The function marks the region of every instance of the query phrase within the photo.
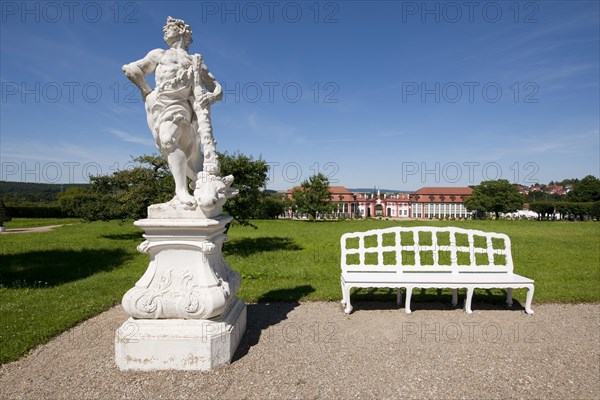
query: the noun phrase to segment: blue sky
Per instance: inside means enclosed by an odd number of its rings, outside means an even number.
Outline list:
[[[334,184],[350,187],[378,187],[415,190],[423,186],[462,186],[499,178],[527,184],[600,174],[599,110],[600,28],[599,1],[511,1],[445,2],[379,1],[137,2],[23,2],[3,1],[1,6],[0,57],[1,100],[0,131],[1,180],[37,182],[84,182],[88,174],[109,173],[126,166],[131,157],[155,152],[140,96],[121,72],[122,65],[142,57],[153,48],[165,48],[161,30],[167,16],[184,19],[193,29],[194,39],[189,52],[203,54],[209,68],[225,88],[225,99],[212,107],[213,127],[219,150],[263,157],[271,166],[269,188],[281,190],[296,185],[317,171],[326,174]]]

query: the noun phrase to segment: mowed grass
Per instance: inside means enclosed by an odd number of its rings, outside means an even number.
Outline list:
[[[147,267],[147,256],[137,253],[136,247],[141,241],[141,232],[130,223],[108,222],[94,222],[61,227],[45,233],[0,234],[0,364],[14,360],[35,346],[46,341],[82,321],[98,314],[119,302],[126,290],[133,286]]]
[[[515,272],[537,280],[534,302],[600,302],[600,269],[598,265],[600,254],[600,223],[516,221],[475,221],[407,222],[369,220],[365,221],[316,222],[292,221],[255,221],[256,228],[233,224],[229,231],[230,241],[224,245],[225,260],[244,278],[238,296],[247,302],[341,300],[339,239],[343,233],[395,226],[453,226],[505,233],[512,238]],[[129,222],[78,223],[58,228],[52,232],[0,235],[0,363],[15,360],[32,348],[78,323],[103,311],[120,302],[123,295],[142,275],[148,265],[148,256],[137,252],[136,247],[142,240],[142,232]],[[390,290],[363,290],[353,293],[353,300],[376,300],[393,301],[396,295]],[[473,301],[497,303],[503,300],[504,291],[479,291]],[[435,296],[435,290],[413,296],[415,302],[435,300],[449,302],[449,292],[445,291],[443,297]],[[524,302],[525,290],[517,290],[514,297],[518,301]]]
[[[12,229],[27,228],[47,226],[62,225],[73,224],[78,223],[82,220],[74,218],[13,218],[12,220],[5,223],[4,226],[8,229]]]

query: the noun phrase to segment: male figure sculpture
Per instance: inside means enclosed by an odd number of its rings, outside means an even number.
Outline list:
[[[124,73],[141,91],[147,114],[147,121],[158,148],[167,160],[175,182],[175,198],[187,208],[193,208],[197,205],[210,207],[216,203],[218,197],[224,197],[224,186],[228,187],[232,183],[233,177],[219,178],[220,168],[213,137],[210,116],[210,106],[222,98],[222,87],[209,71],[200,54],[188,55],[188,48],[192,41],[192,32],[189,26],[182,20],[169,17],[163,29],[165,42],[170,46],[168,50],[158,49],[152,50],[142,59],[123,66]],[[148,85],[144,75],[155,73],[156,86],[154,90]],[[191,187],[196,188],[199,194],[196,198],[188,192],[186,176],[192,180]]]
[[[158,148],[167,160],[175,182],[175,196],[167,203],[149,205],[148,217],[133,223],[144,231],[145,241],[137,247],[139,252],[148,253],[150,260],[146,272],[122,298],[123,309],[130,317],[117,331],[115,337],[115,359],[119,368],[129,370],[209,370],[230,362],[246,328],[246,304],[235,296],[241,285],[241,277],[227,263],[222,254],[223,243],[227,240],[226,227],[234,217],[221,214],[224,202],[238,192],[231,188],[233,176],[222,177],[210,120],[210,106],[222,96],[221,86],[207,68],[201,55],[187,53],[192,40],[192,31],[184,21],[169,17],[163,29],[165,41],[170,49],[153,49],[142,59],[123,66],[124,73],[141,91],[147,114],[147,121]],[[156,87],[152,90],[144,76],[155,72]],[[188,190],[188,178],[191,182],[193,193]],[[133,327],[135,332],[127,332]]]

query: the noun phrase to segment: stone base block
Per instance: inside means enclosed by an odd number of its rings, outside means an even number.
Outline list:
[[[245,331],[246,325],[246,304],[237,298],[224,314],[212,320],[156,319],[136,319],[130,318],[116,331],[115,340],[115,357],[118,367],[123,370],[210,370],[230,362]]]

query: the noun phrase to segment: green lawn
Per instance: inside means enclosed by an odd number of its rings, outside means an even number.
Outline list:
[[[26,228],[46,226],[72,224],[79,223],[81,219],[71,218],[13,218],[12,220],[5,223],[4,225],[7,229]]]
[[[147,264],[146,256],[136,253],[136,247],[141,241],[141,232],[130,223],[106,222],[76,224],[58,228],[51,232],[10,234],[0,235],[0,363],[14,360],[38,344],[43,343],[81,321],[98,314],[114,305],[142,274]]]
[[[243,281],[239,296],[247,302],[314,300],[338,300],[342,297],[339,285],[339,240],[342,233],[401,225],[406,226],[423,225],[464,227],[506,233],[511,237],[516,272],[536,280],[535,302],[600,302],[599,234],[600,223],[509,221],[398,222],[394,221],[343,221],[339,222],[255,221],[256,228],[233,225],[229,231],[231,240],[225,244],[224,255],[229,264],[242,275]],[[93,222],[60,227],[52,232],[0,235],[0,363],[15,360],[32,348],[83,320],[102,312],[120,301],[123,295],[145,271],[148,262],[147,255],[137,253],[136,246],[142,241],[141,232],[129,222]],[[362,290],[352,295],[354,299],[392,301],[395,297],[390,290]],[[503,291],[479,291],[475,297],[475,309],[477,302],[501,302]],[[449,291],[441,299],[429,291],[414,296],[414,302],[440,300],[449,302]],[[515,299],[522,302],[526,293],[519,289],[515,294]],[[28,226],[37,225],[41,220],[33,220]],[[27,227],[27,221],[13,221]],[[46,225],[61,224],[54,221]]]

